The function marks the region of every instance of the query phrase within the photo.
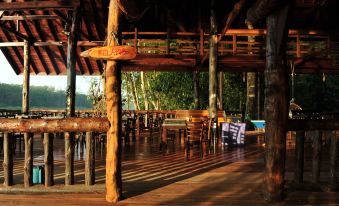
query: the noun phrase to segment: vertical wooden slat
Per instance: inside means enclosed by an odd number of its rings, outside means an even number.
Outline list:
[[[138,52],[138,30],[136,27],[134,30],[134,47],[136,48],[137,54]]]
[[[300,34],[301,33],[297,32],[296,41],[296,55],[297,57],[301,57],[301,49],[300,38]]]
[[[25,133],[24,132],[25,149],[25,153],[24,170],[24,186],[27,187],[32,186],[33,182],[33,134]]]
[[[87,186],[96,184],[95,183],[95,150],[93,134],[92,132],[86,132],[86,151],[85,170],[85,185]]]
[[[313,183],[317,183],[319,182],[320,174],[321,156],[322,138],[322,132],[320,131],[315,131],[314,133],[312,147],[313,145],[312,160],[312,181]]]
[[[106,72],[106,94],[107,116],[109,121],[111,125],[109,130],[107,133],[107,142],[106,165],[106,200],[109,202],[115,203],[119,201],[122,197],[122,190],[121,167],[121,142],[122,126],[121,115],[122,111],[121,94],[121,68],[118,62],[114,61],[107,61]],[[112,33],[118,35],[120,34],[119,24],[121,20],[121,13],[118,4],[122,4],[120,0],[116,0],[114,1],[110,1],[107,34],[111,38]],[[113,46],[117,44],[114,40],[108,42],[108,46]]]
[[[199,71],[195,71],[193,72],[193,76],[194,92],[194,108],[197,110],[201,109],[200,108],[200,89],[199,78],[200,74],[199,76]]]
[[[4,186],[12,186],[13,184],[13,154],[12,139],[12,135],[8,133],[4,133],[4,138],[3,142],[4,150],[3,148],[4,156],[3,164],[4,174]]]
[[[54,184],[54,165],[53,146],[53,142],[54,136],[53,134],[45,133],[44,134],[43,144],[44,146],[44,156],[45,174],[45,187],[53,186]]]
[[[237,51],[237,38],[236,34],[233,34],[232,37],[232,45],[233,53],[234,55]]]
[[[335,190],[336,188],[337,190],[337,176],[338,168],[337,170],[338,152],[338,136],[337,138],[336,134],[332,134],[331,137],[330,158],[330,187]]]
[[[200,29],[200,57],[203,57],[204,55],[204,33],[203,29]]]
[[[305,131],[297,131],[295,141],[296,141],[295,148],[295,164],[294,181],[297,183],[302,183],[303,181],[304,160],[304,149],[305,135]]]

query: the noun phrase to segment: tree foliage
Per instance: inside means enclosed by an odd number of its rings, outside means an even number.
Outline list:
[[[56,91],[54,87],[32,86],[30,88],[30,108],[41,108],[58,109],[62,109],[66,108],[66,95],[64,91],[57,90]],[[18,85],[6,84],[0,83],[0,108],[9,109],[20,109],[22,102],[22,86]],[[87,99],[86,95],[82,94],[76,94],[76,109],[87,109],[91,108],[91,103]]]

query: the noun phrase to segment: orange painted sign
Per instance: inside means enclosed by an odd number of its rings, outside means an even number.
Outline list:
[[[80,55],[83,57],[95,59],[110,60],[130,60],[135,58],[137,53],[135,48],[130,46],[107,46],[105,47],[98,47],[92,48],[81,53]]]

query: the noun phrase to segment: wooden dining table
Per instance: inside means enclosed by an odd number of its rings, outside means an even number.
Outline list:
[[[161,138],[160,149],[165,155],[167,152],[167,131],[170,130],[178,130],[180,135],[182,130],[186,130],[186,119],[165,119],[161,126]]]

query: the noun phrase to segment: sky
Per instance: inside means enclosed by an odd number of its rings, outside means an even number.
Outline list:
[[[67,82],[67,77],[65,76],[57,76],[35,75],[31,75],[30,78],[30,85],[39,86],[50,86],[54,87],[58,90],[65,90]],[[23,79],[22,75],[16,75],[14,71],[6,59],[1,51],[0,52],[0,83],[13,84],[17,84],[22,85],[23,81]],[[99,77],[83,76],[77,76],[76,83],[76,92],[78,93],[87,94],[89,88],[90,82],[92,78],[97,78]]]

